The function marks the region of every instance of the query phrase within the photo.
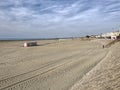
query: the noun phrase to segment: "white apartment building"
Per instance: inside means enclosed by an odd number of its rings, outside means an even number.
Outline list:
[[[106,38],[117,39],[117,35],[118,37],[120,35],[120,31],[113,31],[115,32],[104,33],[100,35],[101,37]]]

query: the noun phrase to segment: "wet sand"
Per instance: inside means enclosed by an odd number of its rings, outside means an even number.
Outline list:
[[[1,41],[0,44],[0,90],[68,90],[75,86],[75,83],[79,82],[89,71],[101,61],[106,58],[110,51],[109,48],[107,48],[103,49],[101,45],[106,44],[111,41],[101,40],[90,40],[92,41],[87,40],[83,41],[84,40],[73,40],[67,39],[69,40],[38,40],[38,46],[30,47],[23,47],[23,43],[26,41]]]

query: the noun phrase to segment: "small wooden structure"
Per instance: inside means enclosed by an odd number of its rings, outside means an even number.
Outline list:
[[[37,46],[37,42],[33,41],[34,42],[26,42],[24,43],[24,47],[36,46]]]

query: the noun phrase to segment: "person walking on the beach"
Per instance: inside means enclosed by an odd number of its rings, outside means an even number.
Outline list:
[[[103,44],[103,49],[105,47]]]

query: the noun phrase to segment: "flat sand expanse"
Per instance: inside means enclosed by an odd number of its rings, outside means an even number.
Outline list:
[[[0,90],[68,90],[75,86],[75,82],[76,84],[87,73],[102,60],[106,58],[110,50],[107,48],[103,49],[101,44],[106,44],[111,41],[101,40],[90,40],[92,41],[87,40],[83,41],[84,40],[71,40],[67,39],[69,40],[40,40],[36,42],[38,42],[38,46],[30,47],[23,47],[23,43],[26,41],[0,41]],[[85,90],[87,89],[82,89]]]

